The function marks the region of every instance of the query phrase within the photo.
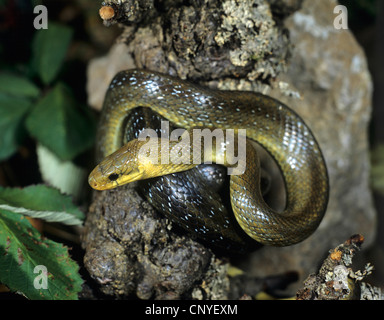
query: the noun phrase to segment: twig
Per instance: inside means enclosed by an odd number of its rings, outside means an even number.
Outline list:
[[[363,271],[359,270],[355,272],[351,269],[352,260],[357,251],[359,251],[364,241],[363,235],[354,235],[344,243],[331,250],[328,256],[324,261],[317,275],[312,273],[304,282],[304,288],[297,291],[297,300],[384,300],[384,293],[381,289],[361,281],[373,272],[373,267],[369,262],[365,267]]]

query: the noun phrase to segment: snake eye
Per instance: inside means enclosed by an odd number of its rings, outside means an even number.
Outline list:
[[[110,174],[108,178],[110,179],[108,180],[115,181],[118,179],[119,175],[115,173]]]

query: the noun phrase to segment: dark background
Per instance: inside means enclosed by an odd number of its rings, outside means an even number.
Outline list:
[[[372,115],[370,129],[370,140],[371,150],[384,143],[384,66],[383,62],[384,54],[384,1],[378,0],[359,0],[353,1],[343,0],[339,2],[348,8],[349,18],[349,27],[364,50],[367,57],[369,69],[371,73],[374,87],[372,104]],[[377,246],[371,249],[371,260],[375,266],[375,271],[372,279],[377,285],[382,287],[384,282],[384,256],[383,252],[384,248],[384,220],[383,216],[384,208],[384,195],[377,190],[373,189],[374,200],[378,218],[377,235]],[[372,175],[370,180],[378,178]]]

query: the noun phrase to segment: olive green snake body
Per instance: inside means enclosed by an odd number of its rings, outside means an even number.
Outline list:
[[[220,165],[210,164],[212,165],[203,164],[189,170],[152,178],[140,180],[137,189],[155,208],[184,230],[188,230],[190,235],[218,248],[233,251],[247,252],[255,248],[255,245],[240,227],[236,221],[230,209],[228,182],[228,178],[225,168]],[[123,138],[125,142],[138,138],[143,131],[149,126],[155,130],[158,136],[166,134],[161,126],[161,121],[167,120],[147,108],[137,108],[131,111],[124,125],[126,131]],[[268,191],[269,178],[265,173],[262,185],[264,191]]]
[[[260,168],[255,149],[247,147],[247,156],[257,160],[250,165],[247,158],[246,172],[240,175],[231,175],[230,180],[230,197],[232,209],[237,222],[248,236],[260,243],[267,245],[283,246],[295,244],[305,239],[316,230],[326,211],[329,190],[327,168],[320,148],[311,131],[300,117],[292,110],[282,103],[268,96],[253,92],[212,90],[169,76],[153,72],[140,70],[131,70],[118,73],[112,81],[106,95],[100,121],[98,136],[97,160],[102,162],[90,173],[89,182],[94,189],[103,190],[113,188],[125,183],[155,177],[161,179],[181,170],[176,168],[173,172],[171,166],[162,166],[147,168],[145,164],[139,162],[137,155],[138,149],[144,143],[138,144],[136,139],[123,146],[125,129],[129,116],[136,107],[149,108],[170,121],[176,126],[190,130],[194,128],[225,129],[246,129],[247,138],[255,141],[265,148],[276,161],[284,178],[286,190],[286,206],[282,213],[270,208],[264,201],[260,188]],[[178,213],[172,217],[174,221],[178,221],[189,230],[204,230],[200,233],[213,239],[217,237],[226,238],[241,243],[238,235],[233,235],[235,219],[229,219],[228,212],[201,217],[194,206],[174,211]],[[155,202],[155,207],[161,209],[166,204],[172,207],[172,199],[159,198]],[[197,222],[184,219],[192,214],[202,225],[190,225]],[[172,209],[162,211],[172,216]],[[170,183],[170,188],[178,188]]]

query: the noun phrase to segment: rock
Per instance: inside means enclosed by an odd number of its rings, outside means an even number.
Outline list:
[[[89,64],[87,70],[87,84],[86,88],[88,93],[88,104],[97,110],[101,110],[103,104],[105,93],[112,79],[119,71],[134,68],[134,63],[131,55],[127,54],[127,46],[122,42],[116,42],[106,56],[92,60]]]
[[[156,298],[161,299],[174,299],[181,298],[186,291],[192,288],[196,281],[204,279],[205,273],[216,268],[215,279],[221,279],[220,284],[224,287],[228,286],[228,281],[225,277],[225,269],[220,261],[215,261],[209,249],[187,237],[175,235],[171,230],[172,225],[158,214],[143,200],[136,193],[131,187],[126,186],[121,189],[95,193],[86,223],[82,244],[86,251],[84,259],[85,266],[92,276],[101,286],[101,291],[107,295],[123,297],[136,296],[142,299]],[[216,287],[216,298],[224,298],[225,290],[218,292]]]
[[[331,0],[311,1],[307,0],[300,11],[295,12],[285,23],[290,32],[291,41],[295,44],[286,74],[280,76],[277,80],[287,83],[292,97],[286,96],[276,89],[268,93],[281,100],[302,116],[313,131],[321,147],[329,170],[330,186],[330,196],[328,208],[324,219],[316,232],[306,240],[294,246],[283,248],[263,248],[241,263],[241,267],[258,277],[281,273],[291,269],[300,273],[300,282],[306,278],[309,273],[316,272],[321,258],[332,248],[354,234],[363,234],[365,238],[365,248],[372,244],[376,234],[376,215],[368,182],[369,171],[368,146],[368,124],[370,119],[371,107],[372,84],[364,53],[349,30],[337,30],[333,28],[333,9],[337,2]]]

